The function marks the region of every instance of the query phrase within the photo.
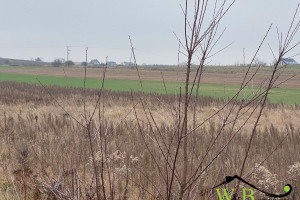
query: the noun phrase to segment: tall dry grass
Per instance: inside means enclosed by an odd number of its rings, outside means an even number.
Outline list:
[[[15,189],[22,199],[96,199],[95,180],[88,134],[85,128],[72,119],[70,115],[58,110],[44,108],[51,107],[57,104],[51,97],[43,94],[44,88],[23,83],[1,82],[0,86],[5,95],[0,98],[1,105],[5,107],[0,116],[1,162],[1,199],[17,199]],[[163,170],[165,166],[163,157],[154,141],[155,139],[151,127],[145,118],[141,119],[140,128],[136,124],[133,111],[128,114],[128,108],[122,113],[123,117],[108,115],[101,125],[105,134],[105,153],[95,152],[95,163],[103,173],[104,185],[106,193],[106,199],[163,199],[165,180],[157,169],[157,164]],[[300,127],[294,128],[293,121],[283,129],[271,124],[267,125],[261,125],[253,141],[253,150],[249,155],[249,165],[245,165],[248,173],[252,171],[254,166],[258,166],[255,172],[249,175],[248,180],[259,183],[259,187],[271,190],[281,189],[288,181],[294,186],[295,195],[299,194],[298,186],[300,170],[299,166],[300,154],[295,152],[299,147]],[[250,137],[249,132],[245,131],[237,135],[231,143],[226,152],[215,161],[202,175],[199,182],[192,189],[193,199],[202,199],[210,197],[210,187],[215,182],[221,182],[223,175],[219,175],[221,168],[224,175],[237,174],[243,160],[241,156],[245,154],[245,147]],[[222,127],[221,121],[217,117],[210,120],[207,126],[200,127],[187,145],[193,147],[193,153],[188,156],[194,159],[191,167],[196,168],[198,163],[202,161],[203,155]],[[83,105],[83,101],[77,101],[78,105],[71,107],[67,106],[76,96],[76,100],[82,99],[84,95],[82,89],[71,89],[55,87],[46,87],[56,99],[59,99],[72,115],[77,113],[77,108]],[[177,106],[172,95],[146,95],[148,106],[156,116],[163,113],[172,117],[172,109],[167,110],[166,106]],[[128,93],[106,91],[106,110],[130,106],[132,96]],[[223,134],[216,142],[203,162],[203,167],[207,165],[223,145],[226,138],[230,136],[230,130],[224,129]],[[161,118],[158,123],[160,134],[168,141],[176,128],[170,122],[171,118]],[[222,100],[215,100],[208,98],[200,98],[197,110],[207,110],[208,114],[222,104]],[[89,90],[85,93],[87,107],[97,96],[96,91]],[[289,110],[292,108],[279,105],[273,105],[267,109],[275,109]],[[97,128],[98,121],[94,120],[91,126],[92,130]],[[143,111],[142,105],[137,105],[136,108],[141,115]],[[26,107],[32,107],[32,110],[22,110]],[[93,145],[97,145],[97,140],[93,139]],[[184,163],[178,163],[179,170]],[[140,133],[139,128],[143,131],[144,137]],[[293,107],[294,112],[300,112]],[[269,153],[276,149],[275,153]]]

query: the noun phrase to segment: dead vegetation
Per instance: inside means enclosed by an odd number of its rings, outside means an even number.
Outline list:
[[[1,82],[0,87],[3,92],[0,98],[2,112],[0,116],[1,164],[2,177],[0,182],[1,188],[1,199],[18,199],[15,192],[14,184],[19,194],[21,199],[96,199],[96,189],[93,184],[95,181],[87,131],[67,114],[58,108],[54,98],[61,102],[68,112],[76,116],[77,108],[83,106],[84,89],[72,89],[56,87],[47,87],[53,96],[46,95],[43,87],[21,83],[7,82]],[[128,114],[132,101],[130,93],[105,91],[105,120],[101,130],[106,133],[105,142],[106,153],[95,152],[95,163],[103,173],[103,178],[106,182],[104,186],[107,191],[112,191],[105,195],[107,199],[162,199],[164,181],[160,171],[156,170],[157,165],[163,167],[163,158],[153,140],[155,139],[146,118],[141,118],[140,128],[136,123],[133,111]],[[263,122],[253,142],[254,146],[249,156],[249,163],[247,169],[259,164],[267,157],[270,156],[262,165],[265,171],[261,169],[251,175],[248,180],[257,181],[257,173],[264,174],[260,176],[260,186],[269,189],[280,188],[289,181],[297,189],[299,178],[299,170],[296,162],[300,160],[299,154],[294,151],[299,148],[300,132],[299,123],[292,118],[285,122],[283,126],[270,122],[275,110],[280,111],[275,118],[286,118],[285,113],[289,113],[299,120],[299,108],[284,106],[277,104],[269,104],[265,115],[270,116]],[[223,179],[217,176],[220,166],[226,164],[226,169],[223,173],[229,175],[237,173],[242,161],[241,157],[245,152],[245,147],[250,136],[246,129],[235,137],[225,154],[212,165],[203,175],[194,192],[195,199],[202,199],[209,194],[211,185],[216,181]],[[172,106],[176,105],[174,95],[161,95],[149,94],[147,104],[157,121],[161,135],[165,138],[171,137],[174,130],[172,126]],[[202,156],[222,127],[220,118],[210,119],[208,125],[198,130],[188,144],[194,148],[193,155],[194,163],[202,160]],[[198,109],[202,114],[209,115],[222,105],[222,100],[207,98],[199,98]],[[223,136],[217,140],[207,159],[203,162],[203,166],[207,165],[212,157],[223,145],[224,141],[230,132],[226,129]],[[85,94],[87,98],[87,109],[91,108],[91,103],[97,96],[97,90],[87,90]],[[141,104],[135,108],[141,117],[143,110]],[[276,182],[269,182],[271,174],[276,178]],[[150,154],[143,140],[152,145],[148,146]],[[73,97],[77,100],[77,105],[73,106]],[[146,137],[141,137],[139,127],[143,133]],[[98,123],[93,121],[93,128]],[[276,153],[269,155],[276,148]],[[158,118],[163,113],[165,117]],[[156,157],[156,163],[152,157]]]

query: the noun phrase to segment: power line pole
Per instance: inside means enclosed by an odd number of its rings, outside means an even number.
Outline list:
[[[69,55],[71,50],[70,50],[69,46],[66,46],[67,50],[67,67],[69,67]]]
[[[243,66],[247,65],[245,63],[245,48],[243,48]]]

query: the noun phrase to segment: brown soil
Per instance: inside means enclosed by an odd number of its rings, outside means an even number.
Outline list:
[[[84,69],[81,67],[74,67],[66,69],[64,74],[63,68],[42,68],[34,69],[30,68],[26,69],[0,69],[0,72],[12,73],[29,74],[37,75],[60,76],[65,76],[65,74],[69,77],[84,77]],[[243,78],[244,74],[242,70],[232,69],[234,70],[220,71],[208,71],[203,74],[203,79],[200,81],[203,83],[218,84],[235,85],[240,85]],[[178,72],[174,71],[149,70],[144,68],[139,70],[140,75],[142,80],[157,81],[161,81],[162,77],[161,72],[162,72],[165,81],[184,81],[185,73],[182,69]],[[106,79],[138,80],[138,76],[135,69],[123,68],[107,68]],[[278,77],[277,83],[279,83],[284,82],[281,86],[279,87],[290,88],[300,88],[300,76],[296,76],[291,79],[290,78],[296,73],[283,73]],[[263,81],[267,80],[270,75],[270,71],[265,70],[258,73],[253,80],[253,84],[255,85],[259,84]],[[92,78],[101,78],[103,69],[97,68],[88,68],[87,73],[87,77]],[[194,71],[191,76],[194,77],[195,73]],[[290,79],[286,82],[283,81]]]

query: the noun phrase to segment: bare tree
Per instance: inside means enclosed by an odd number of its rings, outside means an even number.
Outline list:
[[[268,64],[262,60],[258,58],[255,58],[253,64],[253,66],[265,66]]]
[[[224,30],[218,34],[218,28],[222,19],[234,3],[236,1],[223,1],[220,5],[216,0],[213,7],[212,16],[208,16],[209,0],[199,1],[196,0],[192,7],[187,0],[183,9],[185,21],[184,25],[185,29],[185,37],[183,43],[178,40],[184,50],[180,52],[187,57],[185,85],[182,95],[180,88],[177,110],[178,108],[174,126],[176,128],[170,137],[166,138],[162,135],[150,109],[146,107],[146,103],[144,99],[140,97],[140,102],[144,111],[146,119],[152,133],[154,143],[158,147],[158,151],[161,155],[164,165],[160,165],[156,164],[158,173],[161,177],[162,183],[166,187],[157,190],[159,194],[164,199],[188,199],[195,195],[195,190],[200,187],[199,180],[204,181],[206,172],[211,169],[215,162],[221,159],[221,164],[219,172],[216,176],[213,185],[218,180],[220,175],[225,178],[226,165],[224,160],[229,156],[225,153],[237,134],[241,132],[254,113],[258,113],[251,134],[249,142],[247,143],[244,158],[241,164],[240,176],[243,176],[247,160],[254,136],[257,131],[257,126],[267,102],[270,89],[279,86],[275,84],[279,74],[279,70],[278,66],[281,59],[287,53],[296,47],[300,43],[290,46],[299,27],[299,23],[294,24],[295,15],[285,40],[284,41],[279,33],[279,50],[275,65],[271,74],[267,81],[260,83],[253,95],[246,95],[245,88],[249,86],[260,69],[265,63],[261,62],[257,64],[257,56],[262,46],[272,27],[272,25],[268,28],[252,59],[241,82],[240,87],[234,96],[224,102],[224,105],[201,122],[196,122],[197,102],[197,98],[199,91],[199,87],[204,67],[206,60],[222,50],[219,50],[213,53],[213,49],[223,34]],[[194,154],[194,147],[191,141],[193,135],[199,135],[199,129],[216,116],[220,116],[222,122],[211,142],[201,156]],[[149,141],[143,136],[143,140],[155,164],[162,161],[155,157]],[[197,68],[195,77],[191,77],[191,67],[194,57],[199,58],[199,64]],[[193,126],[188,128],[191,110],[191,99],[195,98],[193,109]],[[136,119],[138,127],[142,126],[136,113]],[[205,27],[204,21],[209,22]],[[240,117],[247,116],[245,120]],[[141,136],[143,131],[139,128]],[[212,198],[212,192],[208,197]],[[132,46],[132,51],[134,55],[134,49]],[[192,16],[190,21],[188,16]],[[258,68],[253,68],[256,64]],[[192,96],[196,92],[196,96]]]
[[[42,59],[39,57],[38,57],[34,60],[37,62],[42,62]]]
[[[50,64],[53,64],[51,65],[55,67],[59,67],[63,65],[64,65],[65,61],[64,59],[56,59]]]

